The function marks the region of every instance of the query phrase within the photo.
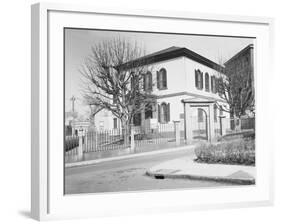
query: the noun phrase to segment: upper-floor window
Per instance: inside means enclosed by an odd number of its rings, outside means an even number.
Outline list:
[[[206,71],[205,76],[205,91],[209,92],[210,91],[209,86],[209,75]]]
[[[131,72],[131,80],[130,78],[131,82],[131,90],[135,89],[139,89],[139,79],[138,75],[137,75],[133,72]]]
[[[201,89],[203,89],[203,72],[202,72],[198,69],[199,70],[195,70],[195,84],[196,88]]]
[[[211,90],[213,93],[217,93],[217,80],[215,76],[211,76]]]
[[[151,72],[148,72],[143,76],[144,80],[143,79],[144,86],[143,84],[144,91],[151,91],[152,89],[152,76]]]
[[[163,103],[165,102],[161,103],[162,104],[158,105],[158,121],[161,123],[168,123],[170,120],[170,104],[168,103]]]
[[[157,73],[157,88],[161,90],[162,89],[166,89],[167,87],[167,72],[165,68],[161,68]]]

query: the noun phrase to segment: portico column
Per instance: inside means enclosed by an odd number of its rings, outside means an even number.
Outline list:
[[[184,105],[185,109],[185,138],[186,140],[190,140],[190,142],[193,138],[192,121],[191,115],[192,113],[191,108],[189,103],[185,103]]]
[[[173,121],[174,123],[174,130],[175,134],[176,146],[180,145],[180,121]]]

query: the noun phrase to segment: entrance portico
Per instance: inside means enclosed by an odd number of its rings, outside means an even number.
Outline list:
[[[214,113],[214,109],[213,109],[216,102],[215,100],[211,100],[198,98],[192,98],[190,99],[186,99],[182,100],[182,101],[184,108],[184,119],[185,139],[188,140],[192,140],[194,136],[194,131],[195,127],[194,122],[194,118],[193,113],[194,115],[195,110],[201,110],[201,111],[205,117],[204,121],[205,121],[206,138],[210,142],[215,140],[215,134]]]

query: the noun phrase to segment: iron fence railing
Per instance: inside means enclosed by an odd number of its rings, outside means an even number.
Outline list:
[[[84,152],[89,152],[100,151],[109,150],[114,150],[123,149],[129,146],[129,142],[126,142],[125,139],[124,130],[117,129],[113,129],[111,130],[107,130],[93,131],[86,133],[85,138]]]
[[[92,130],[81,136],[82,140],[82,146],[79,147],[82,148],[83,152],[92,152],[116,150],[129,149],[131,146],[131,132],[126,135],[124,130],[120,129],[114,129],[110,130]],[[176,136],[175,123],[159,124],[153,127],[140,126],[136,127],[131,127],[134,133],[134,145],[137,150],[142,151],[147,149],[172,147],[175,146],[176,140]],[[242,118],[238,121],[235,119],[225,118],[218,118],[214,123],[214,129],[215,137],[219,138],[224,135],[242,130],[255,129],[255,118]],[[207,140],[209,134],[209,121],[208,117],[203,117],[203,119],[198,119],[198,117],[193,117],[187,124],[187,128],[191,128],[193,132],[193,138]],[[66,155],[74,155],[78,153],[79,141],[79,136],[65,136],[65,151]],[[180,139],[180,144],[184,144],[188,142],[185,139],[185,130],[184,123],[183,121],[179,123]],[[239,128],[236,127],[239,123]],[[233,124],[235,124],[234,129]]]
[[[83,137],[83,143],[82,147],[84,152],[93,152],[113,150],[120,150],[125,149],[130,147],[131,141],[131,134],[126,138],[124,130],[120,129],[113,129],[111,130],[92,130],[86,133]],[[148,145],[153,146],[167,144],[174,144],[176,140],[175,133],[175,126],[173,122],[168,124],[158,124],[155,128],[135,127],[130,127],[134,132],[134,137],[135,147],[140,149]],[[77,148],[79,145],[79,137],[75,136],[66,136],[66,140],[65,149],[66,155],[70,155],[77,154]],[[184,132],[183,123],[180,126],[180,136],[182,143],[184,140]]]
[[[158,124],[157,127],[153,128],[148,128],[142,127],[134,129],[135,133],[134,138],[136,147],[140,147],[144,145],[151,144],[159,144],[167,142],[174,142],[175,140],[175,128],[173,123],[169,123],[171,124]]]
[[[65,151],[66,155],[72,155],[77,154],[78,149],[77,149],[79,145],[79,137],[77,136],[66,136],[65,139],[65,145],[64,143]]]

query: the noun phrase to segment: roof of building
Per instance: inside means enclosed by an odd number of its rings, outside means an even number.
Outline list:
[[[140,66],[154,63],[163,61],[180,57],[186,57],[190,59],[198,62],[213,69],[223,71],[224,67],[212,61],[205,57],[200,55],[193,51],[184,47],[181,47],[173,46],[168,48],[152,53],[139,58],[133,61],[128,62],[123,65],[123,66],[128,67],[135,67],[136,65]]]
[[[248,45],[240,51],[237,53],[232,57],[223,64],[226,65],[233,61],[241,56],[249,50],[254,48],[253,44],[250,44]]]
[[[207,97],[203,96],[205,97],[194,97],[186,99],[184,99],[180,102],[185,103],[214,103],[218,101],[218,100],[212,97]]]

